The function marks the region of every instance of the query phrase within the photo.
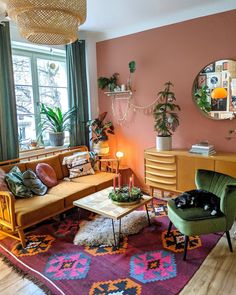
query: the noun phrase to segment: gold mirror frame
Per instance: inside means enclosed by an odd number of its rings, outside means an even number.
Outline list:
[[[192,90],[193,100],[198,109],[206,116],[211,119],[216,120],[221,120],[232,119],[236,117],[236,61],[232,59],[221,59],[213,62],[207,65],[199,72],[194,81]]]

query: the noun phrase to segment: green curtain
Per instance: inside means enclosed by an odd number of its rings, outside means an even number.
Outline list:
[[[89,120],[88,99],[86,68],[85,41],[83,39],[72,44],[66,46],[67,65],[68,85],[68,89],[69,107],[78,107],[78,115],[75,122],[72,126],[70,134],[70,145],[73,146],[81,145],[85,145],[89,146],[89,133],[85,123]]]
[[[13,69],[10,36],[9,23],[7,22],[0,26],[0,161],[9,160],[9,159],[18,158],[19,154],[18,134],[17,127],[17,123],[16,102],[14,86]]]

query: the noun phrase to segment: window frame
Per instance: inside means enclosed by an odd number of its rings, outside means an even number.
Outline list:
[[[42,87],[39,83],[39,78],[37,64],[37,59],[42,59],[56,61],[61,62],[65,62],[66,70],[67,68],[66,55],[66,51],[64,50],[53,49],[44,47],[32,46],[25,45],[25,46],[12,43],[12,56],[24,56],[29,58],[30,60],[31,73],[32,83],[33,105],[34,114],[35,120],[35,133],[37,139],[41,131],[39,127],[41,121],[39,116],[40,110],[40,93],[39,88]],[[60,88],[67,89],[67,100],[68,102],[68,82],[67,80],[67,87],[57,87]],[[20,85],[19,83],[14,85]],[[19,42],[14,42],[17,43]]]

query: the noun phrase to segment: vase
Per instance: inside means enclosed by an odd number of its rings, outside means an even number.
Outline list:
[[[170,136],[156,136],[156,150],[159,151],[168,151],[172,150],[172,137]]]
[[[106,155],[109,153],[109,148],[108,141],[99,141],[99,142],[95,144],[94,142],[93,147],[94,152],[96,152],[99,156]]]
[[[55,133],[49,133],[49,137],[50,145],[53,146],[63,146],[64,144],[64,132],[59,132]]]

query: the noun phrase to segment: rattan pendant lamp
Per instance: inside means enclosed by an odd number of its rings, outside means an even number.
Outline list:
[[[2,2],[6,3],[7,7],[7,12],[11,19],[12,19],[18,24],[21,35],[26,39],[31,42],[39,44],[56,45],[68,44],[78,40],[78,27],[85,22],[86,16],[86,0],[0,0]]]

